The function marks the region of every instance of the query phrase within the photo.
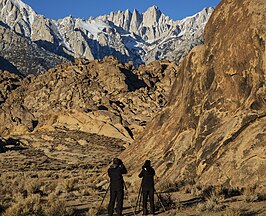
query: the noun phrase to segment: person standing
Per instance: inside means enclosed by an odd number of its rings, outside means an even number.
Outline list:
[[[122,161],[118,158],[114,158],[113,161],[113,163],[108,170],[108,175],[110,179],[110,199],[108,207],[108,216],[112,216],[114,211],[114,208],[116,200],[117,200],[117,214],[118,216],[122,216],[123,205],[124,193],[124,182],[123,177],[122,175],[127,173],[127,170],[124,165]]]
[[[155,213],[154,196],[155,189],[154,188],[154,181],[155,171],[151,166],[151,162],[150,160],[146,160],[139,175],[139,178],[142,178],[142,183],[141,183],[143,199],[143,215],[147,215],[148,214],[147,203],[149,197],[150,205],[150,213],[153,214]]]

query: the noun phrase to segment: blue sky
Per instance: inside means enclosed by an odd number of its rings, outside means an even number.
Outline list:
[[[50,18],[57,19],[65,17],[69,15],[76,17],[83,18],[87,18],[91,16],[95,17],[101,15],[108,14],[112,11],[123,10],[130,9],[132,12],[135,8],[140,12],[144,11],[149,7],[153,5],[157,5],[163,13],[175,20],[181,19],[187,16],[193,15],[201,10],[205,7],[212,6],[216,6],[221,0],[21,0],[32,7],[36,12],[44,15]]]

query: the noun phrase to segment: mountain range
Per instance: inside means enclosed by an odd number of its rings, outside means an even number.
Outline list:
[[[31,7],[19,0],[0,0],[0,13],[1,29],[7,28],[11,31],[16,33],[17,40],[27,40],[28,44],[34,42],[38,47],[33,49],[41,49],[50,56],[57,55],[55,62],[51,62],[40,67],[40,62],[34,60],[38,54],[35,54],[23,61],[29,61],[38,66],[31,67],[25,66],[17,70],[24,74],[32,73],[34,74],[38,73],[44,69],[47,69],[65,60],[72,60],[78,57],[82,57],[90,60],[103,58],[110,55],[117,57],[121,62],[125,63],[132,60],[136,65],[162,59],[180,61],[191,49],[197,45],[202,44],[204,40],[203,35],[204,28],[208,20],[214,9],[209,7],[190,17],[175,21],[162,13],[158,7],[154,6],[150,7],[145,12],[139,13],[136,9],[132,12],[128,10],[112,12],[108,15],[99,16],[95,18],[91,17],[87,19],[75,18],[70,16],[57,20],[49,19],[42,15],[36,13]],[[9,45],[0,47],[0,55],[16,66],[16,56],[9,56],[13,53],[18,53],[16,45]],[[22,56],[30,56],[32,52],[30,51]],[[10,49],[14,49],[14,51],[10,53]]]

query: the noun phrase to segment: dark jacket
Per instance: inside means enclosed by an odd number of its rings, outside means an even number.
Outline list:
[[[110,179],[110,189],[113,190],[123,190],[124,183],[122,174],[126,174],[127,172],[127,170],[123,164],[118,165],[116,164],[112,164],[108,170],[108,175]]]
[[[139,175],[140,178],[144,178],[142,180],[142,189],[145,190],[154,190],[154,182],[155,170],[150,166],[144,166],[143,165],[142,170]]]

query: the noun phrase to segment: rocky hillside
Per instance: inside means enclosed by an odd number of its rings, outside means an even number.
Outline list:
[[[50,52],[44,49],[36,44],[30,40],[16,33],[3,24],[2,25],[0,20],[0,41],[1,39],[0,46],[0,70],[7,70],[22,76],[25,76],[29,74],[38,74],[56,66],[57,64],[61,64],[67,61],[66,59]]]
[[[142,131],[145,126],[160,109],[167,103],[171,85],[176,76],[177,66],[175,63],[166,62],[153,62],[146,66],[143,65],[137,69],[130,63],[124,65],[118,62],[118,60],[112,57],[107,57],[102,61],[95,60],[91,61],[77,59],[74,63],[68,62],[37,76],[28,76],[23,79],[7,72],[1,72],[2,97],[2,104],[0,104],[0,121],[5,123],[0,125],[0,135],[4,136],[32,132],[41,132],[59,130],[75,130],[98,134],[121,139],[129,143]]]
[[[160,59],[176,60],[178,61],[184,57],[194,46],[203,43],[203,32],[205,25],[214,8],[206,8],[193,16],[186,18],[182,20],[174,21],[164,14],[155,6],[151,7],[147,11],[140,13],[135,9],[132,13],[128,10],[124,11],[111,12],[110,15],[106,15],[94,18],[85,19],[75,18],[70,16],[56,21],[45,17],[36,13],[33,9],[20,0],[0,0],[0,20],[12,30],[21,35],[33,41],[47,50],[70,59],[74,57],[84,57],[90,60],[103,58],[110,55],[117,57],[122,62],[133,61],[135,65]]]
[[[182,62],[169,97],[170,101],[160,114],[155,117],[147,126],[145,130],[137,139],[122,155],[132,173],[140,168],[145,159],[151,159],[161,181],[186,182],[194,182],[198,184],[213,185],[221,184],[233,187],[256,187],[265,192],[266,188],[266,147],[266,87],[265,83],[266,75],[266,4],[264,0],[243,1],[233,0],[223,0],[218,6],[208,22],[205,32],[205,45],[194,48]],[[137,178],[134,174],[131,178]]]

